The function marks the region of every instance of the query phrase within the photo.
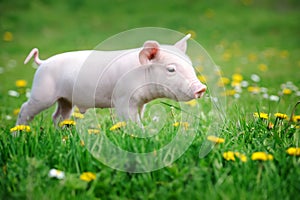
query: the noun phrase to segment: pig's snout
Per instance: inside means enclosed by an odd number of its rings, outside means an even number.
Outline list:
[[[206,86],[200,83],[201,84],[193,84],[192,86],[192,90],[194,94],[194,97],[197,98],[201,98],[204,94],[207,88]]]

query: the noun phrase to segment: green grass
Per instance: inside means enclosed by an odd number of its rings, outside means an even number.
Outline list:
[[[298,1],[246,1],[230,0],[224,4],[217,1],[118,1],[114,4],[109,1],[92,1],[88,2],[80,1],[65,3],[61,1],[34,1],[14,2],[5,0],[0,2],[0,36],[8,31],[14,35],[10,43],[0,39],[0,65],[2,73],[0,75],[0,121],[0,194],[2,199],[181,199],[292,199],[299,195],[300,187],[300,158],[286,154],[288,147],[299,147],[300,128],[290,127],[286,119],[269,131],[268,122],[275,123],[274,113],[279,112],[290,115],[299,97],[299,89],[294,89],[291,94],[278,95],[282,90],[281,85],[289,81],[300,89],[299,6]],[[53,127],[51,119],[52,108],[38,115],[30,124],[31,132],[22,132],[19,137],[14,137],[9,133],[17,118],[13,113],[26,99],[25,93],[15,86],[15,80],[24,79],[28,82],[27,88],[30,88],[35,70],[29,65],[22,64],[29,51],[34,47],[39,47],[43,59],[60,52],[83,49],[91,49],[110,36],[132,28],[154,26],[173,29],[182,32],[196,32],[195,40],[205,48],[223,72],[223,76],[230,78],[235,73],[239,73],[250,85],[268,88],[268,95],[280,96],[280,100],[275,102],[263,97],[263,93],[253,94],[244,87],[238,99],[230,95],[226,97],[226,108],[225,123],[213,133],[226,140],[223,144],[214,145],[206,140],[213,116],[210,98],[197,100],[202,112],[196,114],[201,117],[201,122],[191,123],[187,131],[195,137],[186,152],[177,160],[167,167],[148,173],[131,173],[115,170],[107,166],[91,155],[87,149],[88,143],[81,145],[82,138],[75,127],[62,129]],[[180,128],[171,125],[180,119],[180,110],[173,111],[167,106],[163,104],[168,121],[156,137],[144,139],[132,137],[131,133],[138,132],[138,128],[125,128],[115,131],[108,130],[113,124],[108,110],[98,110],[100,125],[100,135],[105,136],[114,144],[125,150],[147,153],[157,150],[173,140]],[[222,155],[227,151],[236,151],[247,155],[247,162],[225,160]],[[253,161],[250,156],[257,151],[263,151],[273,155],[274,159],[269,161]],[[61,180],[48,177],[49,170],[53,168],[64,171],[66,177]],[[83,181],[79,178],[82,173],[87,171],[95,173],[97,178],[90,182]],[[269,120],[261,120],[253,117],[253,112],[265,112],[270,114]],[[21,94],[18,98],[9,96],[8,90],[20,90]],[[199,154],[204,144],[210,152],[202,158]],[[260,75],[261,81],[257,83],[250,79],[252,73]],[[145,121],[149,124],[153,116],[148,111]],[[268,66],[266,71],[259,70],[260,63]],[[300,115],[300,109],[298,105],[295,114]],[[232,89],[230,84],[225,86],[228,91]],[[131,169],[135,162],[126,165]],[[208,80],[208,85],[213,84],[212,80]],[[179,105],[174,102],[167,103]]]

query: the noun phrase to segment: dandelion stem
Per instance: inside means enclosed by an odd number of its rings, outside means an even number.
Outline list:
[[[288,126],[289,128],[293,120],[293,117],[297,107],[300,103],[300,101],[298,101],[293,108],[291,115],[289,120],[287,128]],[[285,130],[285,134],[287,132],[288,128]]]
[[[275,130],[278,120],[278,117],[276,117],[274,124],[273,130],[274,129]]]
[[[201,119],[201,118],[194,114],[184,110],[181,108],[170,104],[162,101],[160,103],[164,104],[170,107],[172,107],[180,111],[184,112],[193,116],[199,119]]]
[[[259,185],[261,178],[263,166],[262,163],[259,163],[258,173],[257,176],[256,181],[257,185]]]

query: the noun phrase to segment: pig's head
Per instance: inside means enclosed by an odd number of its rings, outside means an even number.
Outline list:
[[[206,86],[200,82],[197,78],[195,71],[189,58],[186,54],[187,45],[187,41],[190,37],[190,33],[174,45],[161,45],[155,41],[146,41],[142,49],[139,54],[139,59],[142,66],[146,67],[147,75],[150,80],[156,83],[161,86],[158,89],[160,95],[158,96],[170,98],[179,101],[188,101],[192,99],[202,97],[206,90]]]

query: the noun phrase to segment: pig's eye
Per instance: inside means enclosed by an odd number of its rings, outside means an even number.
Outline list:
[[[168,65],[167,68],[168,72],[175,72],[176,70],[176,66],[174,65]]]

